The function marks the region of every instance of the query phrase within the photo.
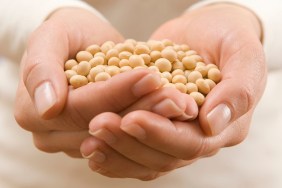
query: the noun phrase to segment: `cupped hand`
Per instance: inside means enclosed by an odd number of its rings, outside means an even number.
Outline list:
[[[41,150],[48,152],[57,152],[62,151],[74,157],[81,157],[79,149],[82,140],[89,136],[88,131],[88,125],[91,119],[98,114],[107,111],[119,113],[129,107],[141,97],[153,91],[160,86],[161,82],[158,76],[149,71],[143,70],[134,71],[118,75],[108,81],[91,84],[75,90],[68,86],[64,70],[64,62],[68,59],[74,57],[77,51],[84,49],[91,44],[100,44],[108,40],[119,42],[123,40],[122,36],[107,22],[101,19],[92,13],[82,9],[70,8],[65,8],[57,11],[52,14],[47,21],[40,26],[31,36],[27,49],[21,63],[21,75],[16,98],[15,109],[15,117],[20,126],[33,133],[35,145]],[[181,115],[179,111],[177,115]]]
[[[213,155],[221,148],[238,144],[246,138],[251,122],[252,115],[257,104],[262,95],[266,81],[266,65],[261,41],[262,33],[259,22],[255,15],[247,9],[231,4],[216,4],[187,12],[181,16],[164,24],[152,35],[152,39],[160,40],[167,38],[179,44],[186,43],[203,57],[205,62],[217,64],[222,73],[222,80],[208,95],[204,103],[201,107],[198,119],[191,121],[174,121],[154,113],[146,111],[136,111],[129,113],[123,117],[113,113],[103,113],[93,119],[90,124],[90,132],[93,136],[84,141],[81,147],[82,153],[88,157],[90,168],[106,176],[113,177],[126,177],[144,180],[154,179],[172,170],[191,163],[200,158]]]

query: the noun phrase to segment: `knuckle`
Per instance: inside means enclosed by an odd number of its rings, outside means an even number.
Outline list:
[[[247,111],[251,109],[254,106],[255,102],[255,92],[251,87],[247,86],[246,86],[242,88],[240,92],[240,96],[245,100],[245,107]]]
[[[190,148],[190,150],[186,150],[186,151],[180,154],[179,158],[183,159],[184,160],[192,160],[197,158],[202,155],[210,148],[208,142],[207,143],[206,139],[200,139],[197,144],[192,151]]]

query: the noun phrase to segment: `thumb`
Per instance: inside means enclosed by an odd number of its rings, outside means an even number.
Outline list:
[[[219,134],[232,123],[251,110],[253,110],[261,97],[265,87],[266,79],[266,67],[264,61],[263,53],[252,53],[244,48],[239,56],[235,56],[222,67],[222,81],[216,85],[208,95],[205,102],[200,110],[199,116],[200,126],[207,135],[214,136]],[[249,125],[241,125],[245,127]]]
[[[65,60],[68,56],[68,40],[64,32],[59,29],[50,27],[46,24],[43,24],[32,36],[29,42],[27,50],[22,60],[22,75],[23,81],[31,97],[40,116],[47,119],[56,115],[63,109],[66,100],[68,87],[66,78],[64,74],[64,70],[63,65]]]
[[[67,80],[64,71],[64,63],[69,57],[73,57],[77,51],[91,44],[95,43],[99,44],[107,40],[111,40],[115,42],[123,40],[123,38],[111,25],[90,12],[78,8],[65,8],[57,11],[44,23],[35,31],[31,37],[28,45],[26,54],[22,62],[22,75],[23,81],[32,100],[40,116],[45,119],[49,119],[59,114],[64,107],[67,98],[68,90]]]

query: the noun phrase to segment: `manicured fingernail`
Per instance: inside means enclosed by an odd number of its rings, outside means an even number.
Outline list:
[[[53,88],[51,83],[49,82],[44,82],[36,88],[34,96],[35,98],[35,104],[39,114],[42,116],[43,115],[51,108],[54,106],[57,100],[56,97],[56,95]]]
[[[145,130],[138,125],[136,124],[123,124],[125,125],[121,125],[121,127],[120,127],[123,131],[132,136],[140,140],[142,140],[146,139],[146,134]]]
[[[100,129],[94,132],[90,131],[89,132],[89,133],[97,138],[98,138],[104,141],[108,144],[110,145],[116,142],[117,138],[115,137],[113,133],[106,129]]]
[[[138,97],[146,94],[160,87],[161,85],[161,79],[159,75],[155,73],[148,73],[147,75],[142,78],[133,86],[132,91],[134,95]]]
[[[218,134],[226,128],[231,118],[231,111],[228,106],[224,104],[219,104],[221,105],[216,106],[212,111],[208,113],[207,118],[207,119],[209,126],[210,130],[210,134],[213,135],[213,136]]]

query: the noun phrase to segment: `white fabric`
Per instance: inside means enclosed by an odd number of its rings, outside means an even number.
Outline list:
[[[282,100],[278,100],[282,94],[282,89],[279,82],[282,78],[282,70],[270,71],[266,91],[256,110],[253,120],[253,124],[248,137],[242,144],[234,147],[222,149],[216,156],[198,161],[192,165],[175,171],[154,181],[146,182],[128,179],[112,179],[104,177],[92,172],[88,169],[86,160],[72,159],[62,154],[47,154],[39,151],[34,147],[30,133],[21,129],[13,119],[13,105],[18,76],[18,65],[0,59],[0,188],[53,188],[62,187],[75,188],[79,187],[88,188],[96,187],[101,188],[113,187],[118,188],[154,188],[158,187],[167,188],[208,188],[239,188],[282,188],[282,149],[281,144]],[[148,38],[153,30],[163,21],[178,15],[188,7],[191,2],[187,0],[166,0],[162,1],[156,0],[147,1],[137,0],[114,0],[100,1],[91,1],[99,11],[103,13],[108,20],[128,37],[132,37],[144,40]],[[60,3],[64,2],[66,7],[71,5],[67,2],[75,2],[66,0],[62,1],[57,0],[24,0],[22,4],[20,0],[0,0],[0,52],[12,56],[21,56],[10,51],[16,48],[20,53],[24,49],[25,39],[32,30],[53,11],[58,8]],[[264,24],[265,31],[271,31],[276,29],[277,24],[271,25]],[[43,12],[39,10],[44,2],[48,8],[49,1],[53,7]],[[275,61],[280,59],[279,53],[273,53],[269,61]],[[264,9],[272,6],[271,1],[265,1]],[[19,14],[25,22],[16,24]],[[33,11],[27,11],[29,6],[35,7]],[[140,28],[144,29],[143,25],[148,25],[144,33]],[[268,43],[276,45],[277,40]],[[280,33],[274,37],[282,37]],[[13,28],[8,31],[6,26]],[[12,35],[18,36],[13,40]],[[243,2],[253,2],[250,0],[246,0]],[[282,13],[277,11],[276,16]],[[25,12],[19,11],[24,8]],[[258,6],[256,3],[251,5]]]
[[[76,0],[0,0],[0,25],[1,23],[0,32],[0,55],[8,57],[15,61],[19,61],[25,48],[27,42],[27,38],[31,32],[37,28],[54,10],[65,7],[77,7],[86,9],[92,12],[97,15],[102,19],[106,20],[100,13],[90,6],[83,2]]]

